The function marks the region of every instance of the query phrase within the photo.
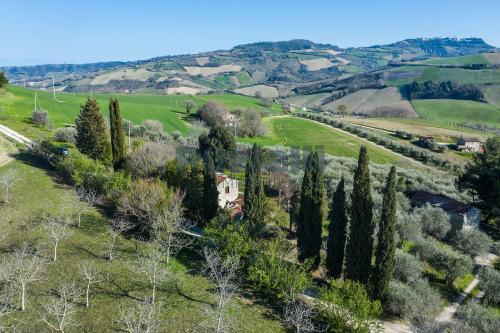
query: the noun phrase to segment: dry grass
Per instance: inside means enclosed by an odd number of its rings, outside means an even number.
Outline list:
[[[349,111],[357,113],[370,114],[382,107],[396,108],[402,110],[402,116],[409,117],[418,117],[409,101],[403,99],[398,89],[394,87],[389,87],[382,89],[363,89],[333,102],[326,104],[325,107],[328,110],[336,111],[340,105],[346,105]]]
[[[493,65],[500,65],[500,52],[496,52],[494,53],[486,53],[482,55]]]
[[[112,80],[131,80],[146,81],[150,78],[154,76],[156,73],[150,71],[142,68],[138,69],[127,69],[114,71],[101,74],[97,76],[89,82],[92,85],[103,85],[107,84]]]
[[[201,90],[197,88],[190,87],[184,86],[180,86],[182,87],[170,87],[165,89],[165,93],[168,95],[182,94],[189,95],[194,95],[198,94]]]
[[[265,85],[254,85],[256,86],[252,86],[241,88],[234,90],[237,93],[242,94],[248,96],[255,96],[255,94],[259,91],[261,92],[262,96],[262,97],[269,98],[275,98],[279,96],[278,89],[275,87],[273,87]]]
[[[241,67],[240,65],[236,65],[230,64],[232,65],[223,65],[216,67],[209,67],[189,66],[185,66],[184,68],[189,75],[201,75],[205,77],[213,75],[220,73],[233,72],[237,72],[241,71]]]
[[[304,60],[300,60],[299,63],[305,66],[308,71],[314,71],[329,68],[335,65],[330,61],[331,60],[324,58],[320,58],[318,59]]]
[[[204,66],[209,63],[210,59],[209,57],[198,57],[197,56],[196,61],[200,66]]]

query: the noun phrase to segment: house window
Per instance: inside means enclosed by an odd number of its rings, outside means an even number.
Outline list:
[[[230,193],[230,188],[231,187],[227,186],[225,188],[225,193],[228,194]]]

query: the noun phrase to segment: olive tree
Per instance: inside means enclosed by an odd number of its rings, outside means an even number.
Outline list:
[[[490,267],[483,267],[479,274],[479,288],[484,291],[484,295],[482,299],[484,303],[494,306],[500,306],[500,271],[494,269]]]
[[[406,283],[410,283],[415,281],[421,278],[423,271],[423,266],[421,262],[414,256],[408,253],[406,253],[398,249],[395,256],[395,261],[394,278],[402,282]]]
[[[445,211],[439,208],[431,206],[430,204],[426,204],[425,206],[415,209],[415,212],[420,215],[420,221],[422,228],[423,232],[426,234],[442,240],[446,237],[451,229],[450,217]]]
[[[462,230],[458,232],[452,239],[452,243],[456,249],[460,250],[460,251],[473,257],[484,254],[488,252],[493,242],[491,238],[483,232],[479,230],[471,229],[473,230]]]

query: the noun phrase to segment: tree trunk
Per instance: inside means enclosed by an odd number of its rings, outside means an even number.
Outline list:
[[[57,252],[58,242],[56,242],[54,246],[54,253],[53,262],[56,262],[57,258]]]
[[[21,286],[22,291],[21,296],[21,311],[24,311],[25,309],[25,291],[26,287],[25,283],[22,283]]]
[[[89,307],[90,306],[89,301],[89,297],[90,283],[87,284],[86,295],[86,307]]]
[[[77,215],[77,227],[80,228],[81,224],[81,215],[80,211]]]
[[[218,310],[218,314],[217,329],[216,331],[217,333],[222,332],[222,321],[223,317],[222,313],[223,313],[222,305],[223,295],[221,294],[219,299]]]
[[[156,287],[156,282],[154,282],[153,285],[152,301],[152,305],[153,304],[155,303]]]

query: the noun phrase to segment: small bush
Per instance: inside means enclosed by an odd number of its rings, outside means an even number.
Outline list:
[[[63,128],[58,128],[56,129],[55,138],[56,141],[70,143],[75,143],[75,141],[76,129],[72,127],[67,127]]]
[[[482,231],[472,229],[474,230],[461,230],[453,237],[452,242],[455,248],[473,257],[483,254],[488,252],[492,244],[491,238]]]
[[[483,302],[488,305],[499,306],[500,304],[500,272],[490,267],[483,267],[480,272],[479,275],[480,280],[479,284],[479,288],[484,291]]]
[[[400,250],[397,250],[395,258],[395,263],[394,278],[402,282],[409,283],[413,282],[421,278],[423,270],[423,266],[421,262],[414,256],[410,254],[404,252]]]
[[[36,110],[32,112],[32,114],[31,119],[33,123],[42,126],[47,126],[49,123],[49,119],[48,114],[46,111],[40,110]]]

